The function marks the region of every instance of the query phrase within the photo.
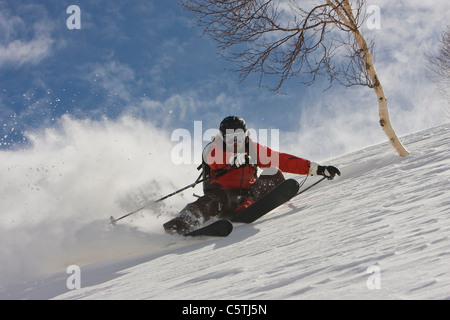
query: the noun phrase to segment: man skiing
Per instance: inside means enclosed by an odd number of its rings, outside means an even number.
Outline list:
[[[340,172],[335,166],[322,166],[308,160],[288,154],[275,151],[250,139],[248,129],[244,119],[237,116],[228,116],[220,122],[219,132],[214,138],[212,142],[206,146],[203,152],[203,178],[207,178],[203,183],[204,195],[182,209],[178,216],[163,225],[167,233],[174,233],[185,234],[199,227],[206,221],[213,217],[230,218],[238,212],[252,204],[285,180],[282,172],[305,175],[321,175],[333,180],[336,174],[340,176]],[[258,177],[258,168],[264,169]]]

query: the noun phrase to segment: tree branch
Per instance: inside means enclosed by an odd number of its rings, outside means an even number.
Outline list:
[[[346,14],[347,0],[324,0],[307,10],[298,1],[254,0],[241,1],[235,0],[183,0],[182,4],[184,8],[195,13],[196,23],[204,28],[204,34],[210,35],[217,43],[224,58],[234,63],[242,81],[252,73],[260,73],[260,86],[266,78],[276,83],[269,88],[278,92],[286,80],[296,76],[301,76],[301,82],[307,85],[313,84],[318,76],[327,76],[331,85],[335,80],[347,86],[356,85],[372,86],[365,74],[365,70],[361,65],[360,58],[352,51],[355,47],[348,37],[344,42],[337,34],[337,30],[353,31],[357,27],[355,18]],[[338,55],[343,56],[348,63],[333,64],[330,60]],[[357,13],[362,12],[358,6]]]

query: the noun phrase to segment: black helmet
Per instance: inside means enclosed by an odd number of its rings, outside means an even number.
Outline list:
[[[229,116],[225,118],[224,118],[220,124],[219,130],[224,138],[228,129],[228,133],[233,132],[239,129],[242,129],[246,134],[248,130],[245,120],[243,118],[236,116]]]

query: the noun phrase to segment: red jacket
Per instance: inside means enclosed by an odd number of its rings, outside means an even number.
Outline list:
[[[250,140],[247,152],[250,157],[250,164],[239,168],[231,168],[225,174],[214,177],[209,181],[209,185],[218,184],[225,189],[247,189],[257,180],[257,168],[277,167],[283,172],[306,175],[308,174],[311,162],[305,159],[288,154],[275,151],[268,147],[264,146]],[[203,155],[203,159],[210,168],[209,174],[213,175],[222,169],[232,167],[228,162],[233,153],[229,152],[223,150],[222,143],[217,143],[215,139],[210,145],[206,147]]]

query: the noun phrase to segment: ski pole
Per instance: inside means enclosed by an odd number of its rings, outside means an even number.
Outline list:
[[[297,196],[308,190],[321,182],[326,179],[328,178],[324,176],[324,177],[319,180],[306,188],[303,190],[297,193],[295,196]]]
[[[154,201],[153,203],[157,203],[164,200],[185,190],[189,188],[193,188],[194,187],[198,184],[205,181],[212,179],[213,177],[217,177],[224,174],[233,167],[227,167],[229,168],[225,168],[210,176],[200,179],[201,174],[198,179],[195,182],[169,194],[160,198],[160,199]],[[113,226],[115,226],[117,222],[118,221],[136,213],[148,207],[147,206],[147,205],[142,207],[124,215],[116,219],[112,216],[110,217],[110,221]]]

